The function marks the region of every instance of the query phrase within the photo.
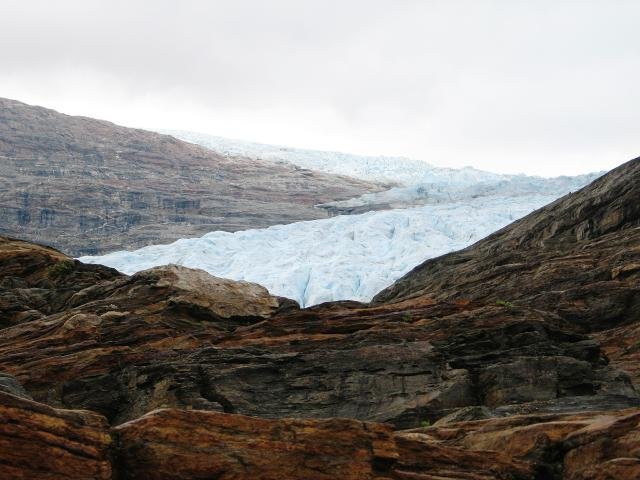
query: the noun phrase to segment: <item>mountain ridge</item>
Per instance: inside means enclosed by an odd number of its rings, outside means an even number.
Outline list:
[[[482,272],[490,272],[501,263],[507,265],[520,263],[522,268],[519,273],[533,279],[536,275],[530,270],[538,265],[527,266],[526,259],[527,251],[532,248],[543,249],[550,248],[570,250],[576,243],[592,240],[618,227],[633,228],[640,226],[640,191],[633,179],[640,177],[640,158],[636,158],[615,169],[586,186],[578,192],[565,196],[527,216],[501,229],[466,249],[424,262],[375,297],[374,303],[400,300],[432,290],[441,298],[448,292],[444,287],[451,277],[457,275],[467,278],[475,276],[477,284],[482,284]],[[464,264],[474,264],[475,256],[480,257],[471,271],[464,270]],[[610,210],[600,211],[607,202],[611,203]],[[556,218],[558,209],[564,211],[564,217]],[[514,292],[505,291],[502,296],[507,296]],[[442,280],[435,280],[435,276],[440,276]],[[581,249],[589,248],[586,243]],[[453,296],[463,294],[457,291]],[[493,266],[492,259],[496,262]]]
[[[356,179],[299,169],[291,166],[240,158],[230,160],[201,147],[153,132],[117,126],[111,122],[67,115],[8,99],[0,99],[0,233],[52,244],[74,255],[96,253],[166,242],[219,229],[232,231],[327,217],[327,213],[314,207],[318,203],[349,198],[382,189],[380,185]]]

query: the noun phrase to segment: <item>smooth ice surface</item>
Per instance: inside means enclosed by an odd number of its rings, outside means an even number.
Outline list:
[[[80,258],[82,262],[104,264],[129,274],[158,265],[173,263],[203,269],[216,276],[259,283],[273,294],[295,299],[304,307],[332,300],[349,299],[367,301],[376,293],[425,260],[465,247],[533,210],[554,200],[558,195],[531,195],[526,197],[488,197],[443,204],[342,216],[321,220],[301,222],[233,233],[216,231],[194,239],[182,239],[168,245],[149,246],[132,252],[117,252],[102,256]]]

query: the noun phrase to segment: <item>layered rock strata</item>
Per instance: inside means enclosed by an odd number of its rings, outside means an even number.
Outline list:
[[[337,301],[302,310],[291,300],[274,297],[259,286],[213,278],[203,272],[174,266],[159,267],[128,277],[106,267],[83,265],[52,249],[5,237],[0,239],[0,372],[0,386],[7,404],[46,409],[47,416],[64,415],[58,409],[91,410],[91,425],[101,425],[109,468],[125,478],[388,478],[417,479],[636,478],[640,459],[638,370],[635,366],[640,299],[638,269],[640,160],[631,161],[576,194],[565,198],[464,251],[431,261],[380,295],[374,305]],[[0,465],[18,465],[11,455],[0,452]],[[102,454],[95,453],[91,461],[100,463]]]

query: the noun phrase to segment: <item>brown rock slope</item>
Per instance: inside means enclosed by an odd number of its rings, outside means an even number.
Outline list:
[[[333,200],[349,198],[380,189],[377,185],[345,177],[310,171],[291,166],[239,158],[227,159],[203,148],[152,132],[121,127],[105,121],[64,115],[50,110],[0,98],[0,233],[52,245],[73,256],[111,251],[173,241],[179,238],[201,235],[213,230],[232,231],[327,217],[327,213],[313,205]]]
[[[105,418],[95,413],[80,411],[58,410],[36,402],[0,391],[0,478],[6,479],[43,480],[61,480],[65,479],[80,480],[111,480],[112,471],[109,453],[112,439],[108,431],[108,425]]]
[[[439,301],[468,301],[530,307],[553,312],[583,332],[587,332],[600,341],[610,359],[631,374],[635,382],[640,382],[640,372],[637,361],[640,357],[640,212],[640,159],[635,159],[610,172],[576,194],[571,194],[508,226],[467,249],[427,261],[375,297],[373,304],[387,304],[414,298],[427,297]]]
[[[425,419],[434,420],[457,408],[482,404],[501,414],[530,410],[560,411],[577,406],[592,409],[639,405],[638,395],[625,372],[609,366],[598,343],[553,313],[525,307],[507,308],[495,305],[436,303],[426,299],[371,308],[355,304],[330,304],[299,311],[291,301],[270,297],[260,286],[223,282],[198,271],[173,266],[157,268],[128,277],[99,266],[88,266],[53,256],[36,270],[28,264],[29,274],[5,276],[1,285],[9,285],[0,296],[0,307],[7,326],[0,337],[0,370],[15,375],[35,399],[66,408],[86,408],[100,412],[116,423],[132,419],[160,406],[189,407],[268,417],[344,417],[390,422],[402,427],[418,426]],[[11,244],[20,252],[26,244],[7,240],[5,251]]]
[[[569,480],[637,479],[640,474],[640,410],[518,416],[475,421],[448,423],[414,430],[393,432],[390,426],[344,419],[318,420],[268,420],[224,413],[168,409],[154,411],[136,420],[111,428],[102,416],[84,411],[60,410],[0,391],[0,478],[53,480],[64,479],[81,480],[112,479],[189,480],[194,479],[243,480],[426,480],[449,479],[485,480],[522,480],[563,478]]]
[[[34,400],[56,408],[89,409],[105,416],[112,426],[112,469],[125,478],[385,478],[414,479],[637,478],[640,461],[640,395],[637,389],[637,334],[640,323],[638,271],[640,236],[638,201],[640,161],[635,159],[592,184],[464,251],[431,261],[379,296],[375,306],[341,301],[301,310],[290,300],[273,297],[256,285],[218,280],[199,271],[173,266],[157,268],[128,277],[107,268],[73,262],[54,250],[9,238],[0,238],[0,371],[17,378]],[[330,417],[390,423],[403,430],[395,432],[368,423],[307,420]],[[20,394],[15,382],[6,381],[7,389]],[[434,427],[416,428],[429,421]],[[274,462],[267,466],[270,451]]]
[[[640,159],[636,159],[617,168],[577,193],[568,195],[508,226],[466,249],[426,261],[375,297],[374,303],[380,304],[426,295],[435,300],[469,300],[487,302],[503,301],[554,311],[586,332],[624,323],[640,311]]]

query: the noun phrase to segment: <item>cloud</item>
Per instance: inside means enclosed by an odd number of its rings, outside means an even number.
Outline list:
[[[0,95],[55,108],[70,113],[99,117],[132,126],[197,130],[219,135],[305,147],[364,153],[413,156],[441,165],[471,165],[492,170],[552,175],[610,168],[638,154],[635,127],[640,121],[640,97],[635,92],[640,69],[640,43],[636,40],[640,3],[633,1],[528,2],[520,1],[303,0],[135,1],[61,0],[57,1],[5,0],[0,5]]]

